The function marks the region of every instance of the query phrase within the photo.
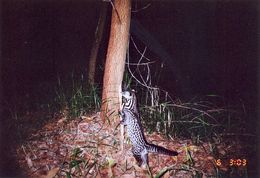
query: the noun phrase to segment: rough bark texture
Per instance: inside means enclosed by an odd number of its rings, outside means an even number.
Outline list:
[[[96,28],[95,37],[91,51],[91,52],[88,69],[88,78],[89,84],[93,85],[95,81],[95,76],[96,66],[97,56],[100,45],[104,30],[105,20],[106,22],[107,10],[107,3],[104,3],[103,1],[98,23]]]
[[[108,118],[113,127],[114,126],[119,123],[118,111],[120,108],[120,103],[121,97],[120,99],[121,84],[122,82],[125,63],[126,54],[128,45],[129,37],[129,32],[131,12],[131,5],[130,0],[114,0],[114,7],[112,11],[111,28],[110,32],[110,36],[107,53],[103,81],[102,103],[101,114],[103,121],[107,121]]]

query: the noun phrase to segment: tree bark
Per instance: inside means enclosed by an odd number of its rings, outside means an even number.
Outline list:
[[[107,8],[107,3],[102,2],[102,5],[100,14],[98,22],[95,33],[95,37],[91,51],[88,68],[88,80],[89,84],[93,85],[95,81],[95,77],[96,67],[97,56],[100,45],[104,30],[105,20],[106,22]]]
[[[124,71],[126,54],[128,46],[129,38],[129,31],[131,15],[131,0],[114,0],[112,14],[111,25],[110,36],[106,58],[105,69],[103,80],[102,104],[101,111],[101,116],[104,122],[109,121],[112,126],[116,126],[119,122],[118,111],[120,108],[121,99],[120,95],[121,89],[121,85]]]

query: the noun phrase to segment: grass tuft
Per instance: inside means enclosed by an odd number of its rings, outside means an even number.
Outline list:
[[[56,89],[55,90],[56,96],[54,100],[55,102],[54,106],[64,114],[66,111],[69,118],[73,118],[78,117],[84,114],[98,111],[100,109],[101,105],[101,96],[100,98],[101,93],[100,88],[96,85],[90,85],[84,78],[82,74],[80,78],[77,78],[73,75],[71,75],[71,81],[69,82],[65,80],[63,81],[58,77]]]

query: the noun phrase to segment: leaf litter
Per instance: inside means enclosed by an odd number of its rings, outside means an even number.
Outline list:
[[[149,134],[145,133],[148,142],[165,147],[172,150],[177,150],[180,154],[176,157],[172,157],[164,155],[154,154],[149,154],[149,169],[138,167],[131,152],[131,144],[126,138],[124,144],[124,149],[120,151],[119,138],[119,126],[116,130],[107,124],[103,125],[100,116],[100,112],[91,116],[87,116],[72,120],[67,120],[62,117],[48,123],[41,129],[31,135],[23,144],[18,146],[16,150],[19,164],[25,175],[32,178],[38,177],[43,178],[64,177],[68,178],[77,177],[95,177],[99,178],[110,177],[126,178],[135,177],[182,177],[187,178],[199,175],[202,177],[210,177],[215,174],[217,168],[223,171],[228,171],[228,165],[216,166],[216,162],[212,152],[212,145],[206,142],[196,145],[192,143],[191,139],[185,139],[177,138],[168,140],[158,133]],[[223,157],[231,148],[220,144],[218,146]]]

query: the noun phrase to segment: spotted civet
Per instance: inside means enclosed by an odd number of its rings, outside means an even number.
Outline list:
[[[145,138],[142,125],[141,124],[140,115],[137,106],[137,100],[134,92],[132,91],[125,91],[122,93],[123,99],[123,108],[120,114],[122,118],[121,123],[127,127],[127,133],[130,140],[132,144],[132,152],[139,166],[144,165],[148,165],[148,154],[149,152],[162,154],[173,156],[177,156],[179,152],[169,150],[160,146],[148,143]]]

